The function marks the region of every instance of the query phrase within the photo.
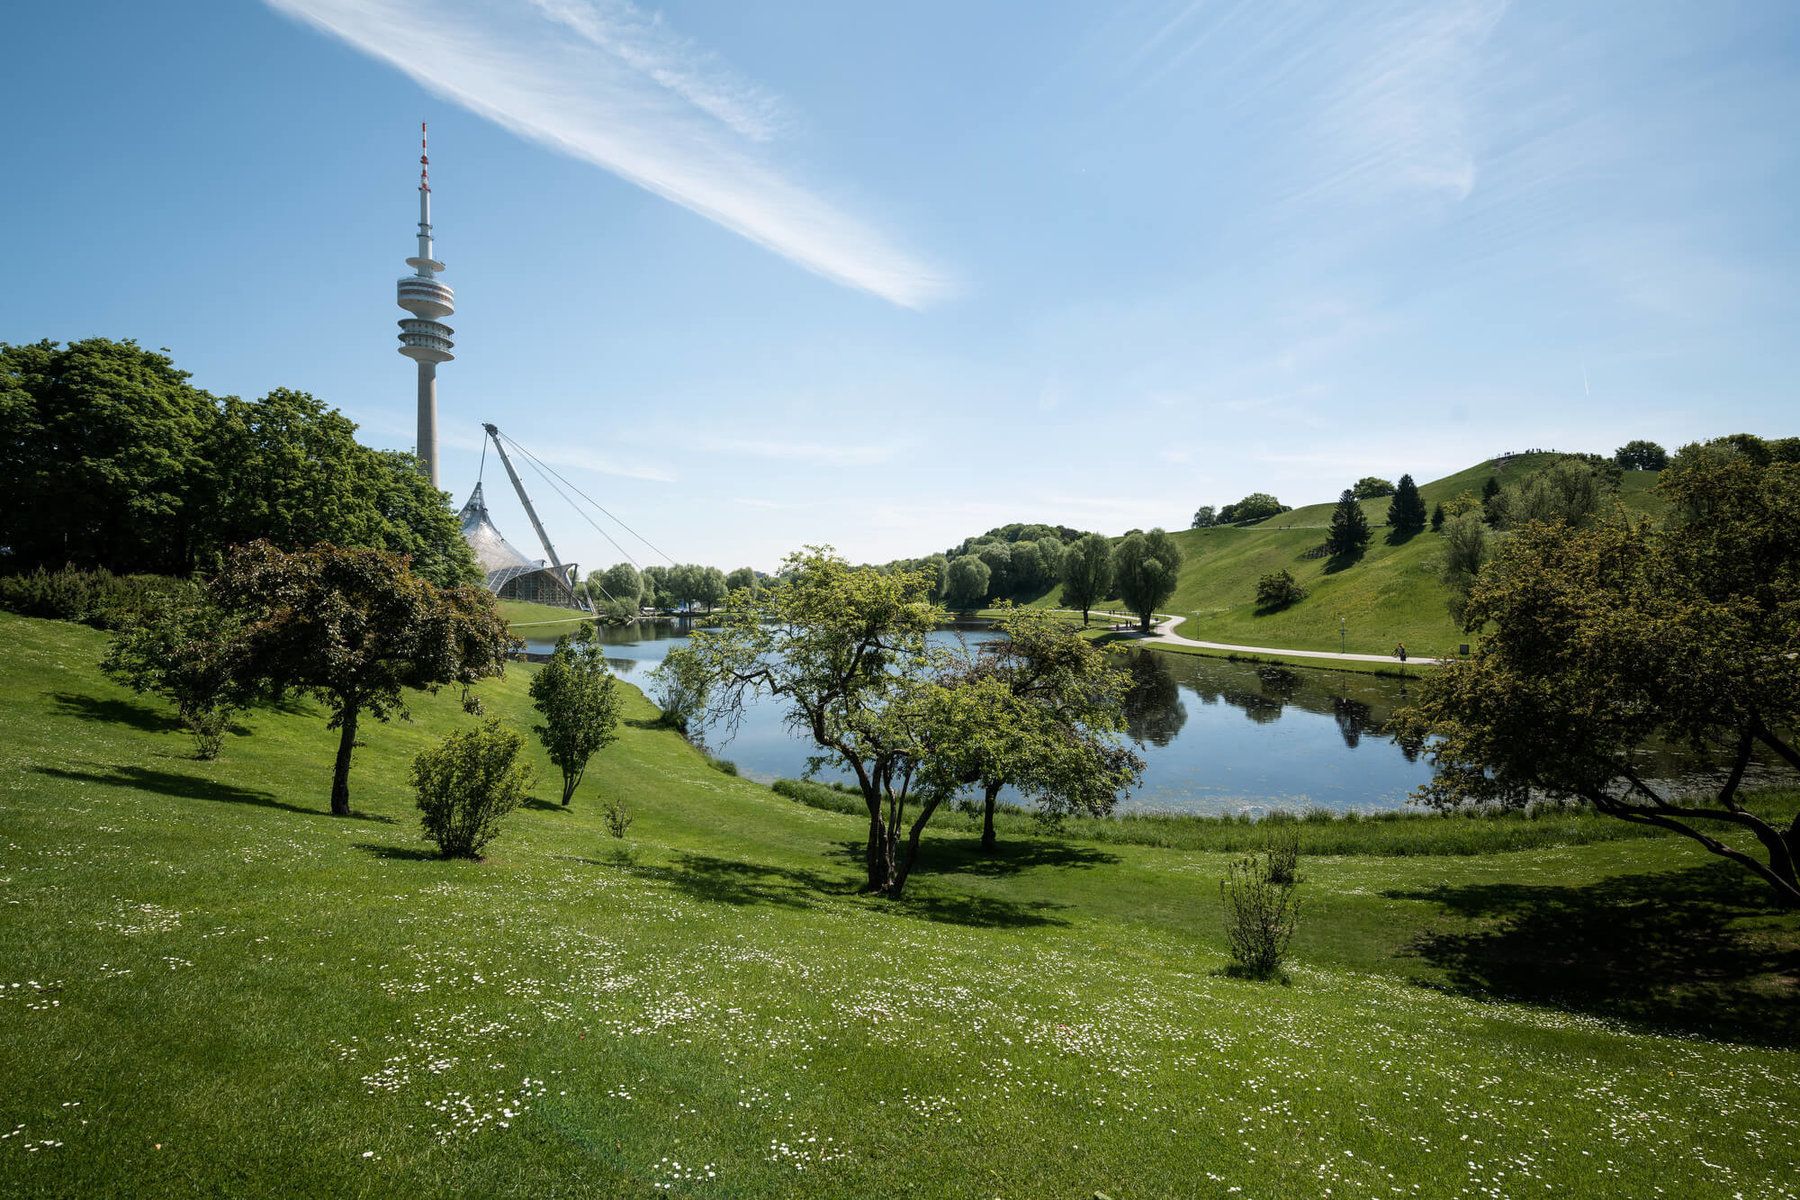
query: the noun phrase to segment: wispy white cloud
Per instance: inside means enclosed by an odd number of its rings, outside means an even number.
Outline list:
[[[488,5],[475,0],[444,0],[425,9],[401,0],[266,0],[273,7],[303,20],[406,73],[427,88],[524,137],[597,165],[707,218],[828,279],[912,308],[922,308],[952,291],[948,275],[902,248],[869,224],[784,176],[756,148],[780,127],[779,107],[766,93],[721,67],[715,59],[629,4],[576,0],[516,0]]]
[[[1448,3],[1408,3],[1389,7],[1381,17],[1363,22],[1360,54],[1341,80],[1325,97],[1315,130],[1323,169],[1306,192],[1376,198],[1411,189],[1462,200],[1476,188],[1477,166],[1470,122],[1470,95],[1477,82],[1480,49],[1505,12],[1505,0],[1458,0]]]
[[[893,458],[900,447],[892,444],[811,442],[763,438],[708,437],[698,442],[698,448],[709,453],[740,455],[759,458],[837,466],[867,466],[886,462]]]

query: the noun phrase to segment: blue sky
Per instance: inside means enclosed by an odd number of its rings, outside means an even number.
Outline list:
[[[493,420],[678,559],[769,568],[802,543],[829,542],[858,560],[927,553],[1010,519],[1104,529],[1185,525],[1194,507],[1265,489],[1294,504],[1326,499],[1363,473],[1430,479],[1510,447],[1608,450],[1637,435],[1672,444],[1722,432],[1800,433],[1800,138],[1800,7],[1789,4],[1276,3],[635,5],[587,0],[277,0],[231,3],[15,5],[0,88],[10,179],[0,191],[0,341],[109,335],[169,348],[202,387],[247,396],[295,386],[345,409],[374,445],[412,444],[412,364],[396,355],[393,285],[412,249],[417,121],[430,119],[438,253],[457,292],[458,360],[440,371],[445,481],[459,504],[476,475],[480,421]],[[564,556],[599,565],[619,555],[572,512],[538,496]],[[512,500],[496,498],[496,519],[523,546],[530,535]]]

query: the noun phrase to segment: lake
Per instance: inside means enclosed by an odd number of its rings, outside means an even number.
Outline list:
[[[1382,810],[1403,807],[1408,793],[1431,778],[1429,766],[1410,757],[1379,729],[1407,694],[1403,681],[1347,673],[1297,670],[1142,650],[1118,653],[1119,666],[1133,676],[1128,717],[1146,763],[1145,780],[1120,806],[1121,811],[1259,814],[1278,809]],[[735,763],[743,775],[762,781],[802,776],[813,746],[787,729],[780,704],[765,701],[750,709],[733,738],[712,730],[706,738],[707,751]],[[648,691],[648,674],[671,649],[687,643],[686,628],[674,621],[600,630],[609,662],[621,677]],[[973,646],[1000,635],[984,626],[967,625],[940,630],[933,638]],[[553,640],[527,637],[527,650],[544,654],[553,649]],[[828,769],[818,777],[849,779]]]

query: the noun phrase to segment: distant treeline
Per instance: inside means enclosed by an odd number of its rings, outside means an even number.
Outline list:
[[[6,503],[0,506],[0,576],[71,566],[130,574],[186,575],[216,566],[229,546],[264,538],[285,550],[321,543],[386,550],[410,556],[414,572],[443,587],[481,579],[444,494],[431,487],[413,454],[370,449],[356,441],[356,424],[306,393],[281,388],[255,400],[215,396],[191,385],[166,353],[144,350],[133,342],[95,338],[71,343],[0,344],[0,478],[6,483]]]
[[[667,612],[703,610],[710,612],[739,589],[760,590],[775,582],[774,577],[746,566],[727,572],[719,568],[692,564],[638,567],[630,563],[618,563],[608,569],[591,571],[582,585],[590,601],[604,615],[631,620],[645,609]]]

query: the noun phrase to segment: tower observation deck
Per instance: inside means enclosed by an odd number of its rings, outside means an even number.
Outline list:
[[[416,451],[434,488],[439,486],[436,379],[437,364],[453,360],[453,329],[440,320],[454,313],[454,291],[436,277],[446,266],[434,258],[430,205],[426,127],[422,122],[419,194],[418,254],[405,260],[415,273],[397,282],[397,305],[412,315],[399,321],[400,353],[416,362],[418,418]]]

